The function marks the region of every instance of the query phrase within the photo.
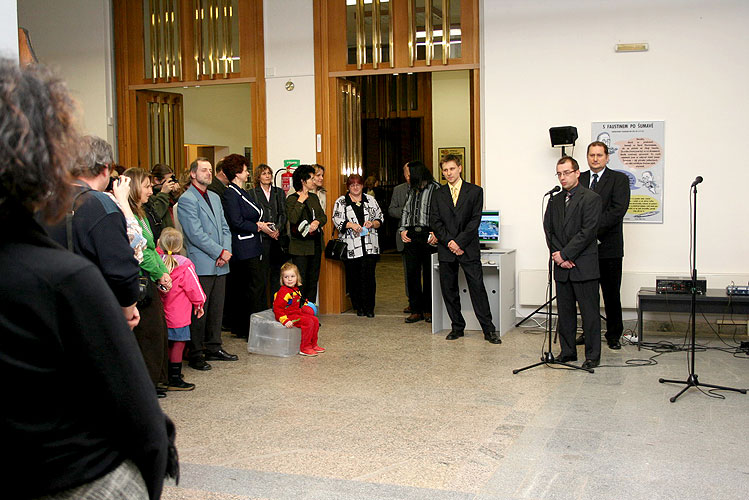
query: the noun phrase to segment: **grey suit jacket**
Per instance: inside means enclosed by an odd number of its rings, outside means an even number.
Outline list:
[[[188,188],[178,200],[178,218],[183,230],[184,240],[188,258],[195,264],[196,273],[200,276],[220,276],[229,273],[229,263],[221,267],[216,266],[216,261],[224,249],[232,252],[231,233],[225,217],[221,200],[217,194],[211,191],[207,191],[210,202],[210,206],[194,186]]]
[[[565,269],[555,264],[554,269],[555,280],[563,282],[570,281],[585,281],[599,278],[597,234],[601,211],[601,198],[594,192],[585,187],[581,183],[565,209],[565,202],[566,192],[562,191],[551,199],[547,206],[544,218],[544,229],[548,248],[552,253],[560,250],[562,258],[573,261],[576,266],[571,269]]]
[[[409,184],[405,182],[396,186],[393,190],[390,204],[388,210],[388,214],[389,216],[397,219],[397,227],[400,223],[401,216],[408,196]],[[403,252],[404,246],[400,233],[396,230],[395,238],[396,242],[396,247],[399,252]]]

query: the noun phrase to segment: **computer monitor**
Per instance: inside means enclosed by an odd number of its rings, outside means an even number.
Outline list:
[[[479,241],[483,249],[490,245],[494,246],[498,246],[500,242],[500,210],[482,210],[481,221],[479,227]]]

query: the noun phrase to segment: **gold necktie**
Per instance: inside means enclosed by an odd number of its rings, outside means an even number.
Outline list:
[[[455,207],[457,204],[458,195],[459,193],[457,187],[451,186],[450,187],[451,192],[452,200]]]

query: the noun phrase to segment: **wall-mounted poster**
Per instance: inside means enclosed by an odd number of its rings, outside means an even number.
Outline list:
[[[630,205],[623,222],[663,223],[663,201],[665,153],[664,138],[665,121],[630,121],[628,122],[593,122],[591,128],[591,140],[605,143],[609,149],[609,162],[607,167],[621,172],[628,176],[631,190]]]

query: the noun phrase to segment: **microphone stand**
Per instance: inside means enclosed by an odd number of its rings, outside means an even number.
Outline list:
[[[748,390],[708,384],[699,382],[695,369],[696,326],[696,307],[697,285],[696,252],[696,224],[697,202],[697,185],[702,181],[702,177],[698,177],[692,185],[693,191],[692,236],[692,261],[693,265],[691,279],[691,307],[690,312],[691,334],[691,344],[689,352],[691,356],[688,379],[685,381],[660,378],[658,383],[670,383],[685,384],[685,387],[674,396],[669,399],[673,404],[685,391],[692,387],[708,387],[712,389],[725,390],[746,394]]]
[[[569,363],[557,361],[551,351],[553,342],[552,311],[552,303],[554,299],[552,287],[553,265],[552,252],[549,250],[548,269],[548,275],[547,290],[548,290],[546,306],[546,317],[547,315],[546,327],[548,339],[548,351],[544,351],[540,361],[518,369],[514,369],[511,373],[515,374],[542,365],[559,365],[579,370],[587,371],[594,374],[594,369],[587,369],[580,366],[573,365]],[[554,195],[553,193],[548,193],[550,196],[548,204],[550,204]],[[542,308],[538,308],[537,312]]]

